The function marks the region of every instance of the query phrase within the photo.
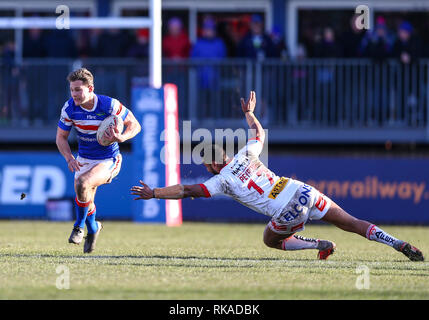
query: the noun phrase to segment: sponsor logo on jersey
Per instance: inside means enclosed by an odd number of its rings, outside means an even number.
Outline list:
[[[90,142],[94,142],[98,140],[95,138],[90,138],[86,137],[78,136],[78,140],[79,139],[83,141]]]
[[[268,198],[274,199],[278,196],[285,187],[287,184],[289,179],[284,177],[281,177],[274,186],[269,194]]]
[[[236,175],[240,175],[247,167],[250,162],[248,158],[244,158],[242,162],[239,162],[237,161],[233,164],[232,169],[232,174],[238,176]]]
[[[310,198],[310,193],[312,188],[309,186],[305,184],[303,186],[303,191],[302,189],[301,196],[299,198],[299,203],[304,206],[306,205]]]
[[[295,219],[301,214],[303,213],[304,209],[303,207],[307,205],[310,200],[310,195],[312,188],[312,187],[305,184],[304,184],[298,198],[298,203],[297,203],[290,209],[284,213],[283,218],[284,219],[289,222]]]

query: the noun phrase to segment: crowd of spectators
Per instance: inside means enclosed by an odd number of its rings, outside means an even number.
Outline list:
[[[429,46],[423,40],[411,22],[404,20],[395,28],[389,28],[385,18],[380,16],[376,19],[374,27],[369,30],[362,29],[358,29],[355,24],[355,17],[350,20],[350,27],[343,32],[336,32],[333,27],[328,26],[312,32],[311,39],[306,38],[305,45],[309,57],[324,58],[368,58],[377,61],[381,61],[387,59],[396,59],[404,64],[409,64],[416,61],[419,58],[424,58],[429,57]]]
[[[274,27],[271,33],[265,32],[263,17],[255,13],[247,19],[246,31],[239,37],[225,24],[218,23],[215,18],[208,16],[204,17],[198,29],[198,38],[191,43],[188,31],[184,29],[183,21],[177,17],[168,19],[162,41],[163,57],[173,59],[195,57],[209,58],[242,57],[260,58],[267,57],[286,57],[286,47],[283,35],[278,28]],[[24,31],[22,54],[23,58],[122,58],[126,57],[135,58],[148,58],[149,46],[149,33],[147,29],[133,31],[129,30],[112,29],[102,30],[98,29],[84,30],[43,30],[34,28]],[[2,53],[7,49],[1,50],[5,46],[0,43],[0,49]]]
[[[181,19],[177,17],[170,18],[167,22],[162,42],[163,54],[165,58],[177,59],[193,57],[200,58],[215,58],[238,57],[259,59],[268,58],[300,58],[306,57],[327,58],[369,58],[377,60],[395,57],[404,63],[410,63],[421,57],[429,57],[429,45],[423,41],[411,22],[403,21],[396,29],[390,28],[383,17],[379,16],[371,30],[360,30],[356,28],[354,17],[350,22],[350,26],[342,28],[327,26],[319,26],[301,37],[301,42],[294,57],[290,57],[285,40],[285,35],[277,26],[273,26],[270,32],[266,32],[263,17],[253,13],[246,21],[245,29],[238,35],[228,24],[216,21],[214,17],[206,16],[199,23],[197,39],[192,43]],[[97,29],[87,30],[50,30],[30,29],[25,31],[22,52],[23,58],[89,58],[93,57],[114,58],[124,57],[137,58],[147,58],[149,49],[149,33],[147,29],[133,31],[116,29],[102,30]],[[10,44],[3,44],[2,53],[3,59],[10,59]]]
[[[328,58],[369,58],[377,60],[395,57],[404,63],[410,63],[421,57],[429,57],[429,43],[425,43],[411,22],[403,21],[399,26],[389,28],[384,18],[379,16],[370,30],[360,30],[356,28],[354,18],[350,22],[350,26],[345,28],[336,26],[319,26],[306,32],[301,32],[299,48],[294,57],[290,57],[285,40],[285,35],[277,26],[273,26],[270,32],[266,32],[263,17],[256,13],[244,19],[246,25],[238,35],[230,25],[207,15],[199,22],[197,39],[192,43],[181,19],[177,17],[170,18],[167,22],[162,41],[163,57],[173,59],[194,57],[203,58],[215,58],[238,57],[259,59],[266,58],[295,58],[299,51],[299,58],[307,57]],[[84,30],[52,30],[30,29],[24,32],[22,54],[24,58],[43,58],[47,57],[58,58],[117,58],[121,57],[140,58],[148,58],[149,44],[149,31],[145,29],[131,31],[116,29],[102,30],[98,29]],[[9,59],[11,54],[11,44],[4,42],[0,46],[3,59]]]

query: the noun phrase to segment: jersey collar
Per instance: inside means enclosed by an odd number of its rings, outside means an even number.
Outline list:
[[[223,170],[232,160],[233,159],[229,159],[227,163],[223,165],[220,171],[219,172]]]
[[[94,105],[92,109],[87,109],[83,108],[80,104],[79,106],[81,109],[87,112],[91,112],[95,111],[96,108],[98,103],[98,98],[96,94],[94,92]]]

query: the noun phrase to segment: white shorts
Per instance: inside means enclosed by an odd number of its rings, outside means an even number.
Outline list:
[[[112,179],[117,176],[120,171],[122,162],[122,157],[120,153],[113,158],[103,159],[99,160],[95,160],[83,158],[79,156],[75,159],[79,162],[84,165],[80,169],[80,170],[75,172],[74,180],[78,179],[81,175],[87,172],[100,163],[103,164],[105,177],[106,177],[106,183],[111,183]]]
[[[312,220],[313,219],[318,220],[322,218],[330,208],[332,202],[329,198],[318,191],[318,190],[311,186],[301,183],[301,185],[288,203],[281,212],[272,217],[272,220],[268,223],[268,227],[274,232],[280,234],[290,234],[304,230],[304,226],[308,219]]]

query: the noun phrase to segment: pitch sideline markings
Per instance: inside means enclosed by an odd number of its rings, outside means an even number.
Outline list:
[[[134,260],[138,259],[145,260],[166,260],[183,262],[184,259],[191,262],[206,261],[220,262],[228,264],[239,265],[243,263],[263,263],[268,265],[273,264],[281,264],[290,267],[300,267],[304,268],[311,267],[324,267],[329,266],[330,268],[335,267],[354,268],[358,264],[364,264],[375,269],[384,269],[387,267],[397,270],[424,270],[429,269],[429,262],[417,262],[394,260],[396,261],[371,261],[365,260],[341,261],[337,260],[323,261],[308,259],[287,259],[265,258],[248,258],[244,257],[228,258],[185,256],[180,257],[155,255],[135,256],[129,255],[119,256],[105,255],[83,256],[52,255],[50,254],[0,254],[0,257],[49,259],[86,260],[107,260],[130,259]],[[403,265],[404,267],[398,268]]]

